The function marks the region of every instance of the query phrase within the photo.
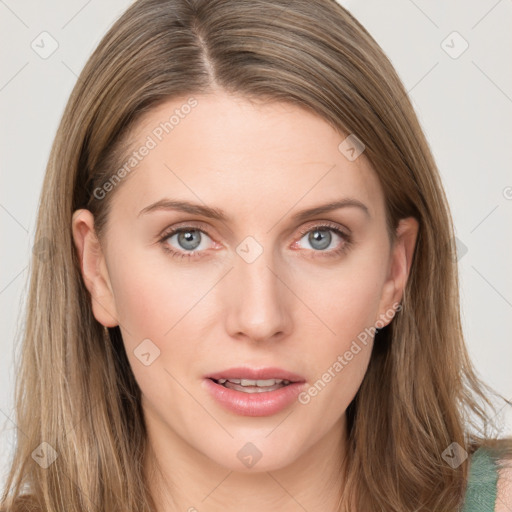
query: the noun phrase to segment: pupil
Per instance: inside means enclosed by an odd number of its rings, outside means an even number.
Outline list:
[[[309,241],[313,247],[319,250],[323,250],[330,245],[332,236],[329,230],[316,230],[311,232],[309,236]]]
[[[178,238],[179,243],[184,249],[191,250],[195,249],[199,246],[200,242],[200,236],[198,230],[192,230],[188,231],[179,233]]]

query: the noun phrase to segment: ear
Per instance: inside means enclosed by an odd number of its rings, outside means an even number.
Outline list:
[[[93,315],[99,323],[107,327],[113,327],[118,325],[114,296],[111,285],[104,255],[101,246],[94,229],[94,217],[90,211],[85,209],[81,209],[74,212],[72,218],[72,233],[78,256],[85,285],[91,294]]]
[[[392,246],[387,278],[384,284],[379,309],[379,327],[383,327],[391,322],[394,314],[390,314],[391,311],[395,312],[397,304],[401,301],[410,271],[419,228],[419,223],[414,217],[409,217],[400,220],[396,232],[396,237]]]

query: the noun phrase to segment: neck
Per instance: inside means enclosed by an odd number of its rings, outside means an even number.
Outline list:
[[[264,510],[278,510],[285,512],[304,510],[337,510],[344,484],[343,480],[347,433],[345,414],[338,420],[330,431],[291,462],[277,469],[256,471],[257,465],[249,471],[241,472],[236,469],[220,465],[198,451],[177,434],[161,423],[150,414],[145,414],[148,433],[148,448],[145,459],[145,470],[151,493],[156,506],[156,512],[222,512],[238,511],[257,512]]]

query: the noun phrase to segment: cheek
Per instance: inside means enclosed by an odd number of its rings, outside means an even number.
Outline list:
[[[140,363],[134,355],[143,341],[149,339],[152,343],[144,342],[159,355],[152,367],[172,370],[176,367],[186,367],[197,358],[198,344],[205,338],[212,320],[216,316],[211,314],[212,304],[211,297],[212,285],[218,281],[218,270],[198,265],[181,265],[170,256],[153,251],[133,250],[129,256],[118,258],[117,264],[113,266],[111,281],[114,290],[117,313],[126,349],[136,376]],[[203,300],[209,295],[209,300]]]
[[[194,316],[194,308],[210,287],[208,280],[198,275],[180,271],[176,263],[171,263],[164,257],[153,257],[146,252],[132,251],[129,256],[119,258],[111,273],[111,281],[114,292],[118,318],[127,355],[134,375],[148,403],[157,411],[159,403],[171,408],[177,408],[183,399],[180,393],[180,385],[173,380],[174,375],[181,383],[184,377],[175,371],[175,367],[187,369],[197,356],[197,349],[189,339],[195,332],[191,320]]]
[[[374,320],[378,307],[378,298],[374,286],[368,283],[364,286],[357,279],[347,279],[340,285],[330,288],[336,291],[324,297],[318,297],[315,306],[322,316],[329,329],[319,326],[323,335],[314,334],[312,328],[308,337],[308,344],[302,349],[309,354],[310,375],[309,386],[299,397],[299,403],[303,405],[311,417],[321,416],[326,425],[332,424],[338,420],[355,396],[365,376],[373,347]]]
[[[209,284],[208,277],[196,269],[182,265],[164,252],[154,248],[147,250],[132,248],[128,254],[118,254],[113,256],[111,279],[119,322],[129,331],[133,331],[144,336],[151,334],[160,337],[176,323],[200,298],[208,290]]]
[[[146,265],[135,264],[125,268],[118,267],[117,278],[113,283],[116,308],[120,325],[132,338],[153,337],[158,333],[164,332],[171,319],[170,312],[174,311],[177,305],[178,297],[168,291],[173,289],[173,285],[168,284]]]
[[[308,275],[307,279],[297,279],[295,287],[298,291],[298,295],[305,298],[305,304],[325,325],[323,331],[326,339],[333,339],[333,345],[339,348],[349,340],[357,336],[362,330],[373,325],[378,317],[378,312],[386,275],[386,260],[385,255],[375,247],[370,247],[355,254],[350,255],[337,266],[320,268],[309,274],[305,270],[295,275]]]
[[[332,421],[345,410],[357,392],[366,372],[371,354],[375,329],[375,323],[378,318],[379,305],[386,274],[386,263],[385,254],[376,247],[358,253],[357,258],[348,258],[335,270],[317,272],[314,280],[308,279],[309,288],[305,282],[303,288],[299,293],[308,298],[307,306],[322,321],[323,325],[315,318],[311,317],[312,324],[309,330],[308,344],[303,347],[303,351],[308,351],[312,372],[311,386],[305,393],[301,402],[305,405],[310,404],[311,412],[318,407],[318,414],[328,414]]]

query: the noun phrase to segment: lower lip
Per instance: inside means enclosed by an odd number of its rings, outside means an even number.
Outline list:
[[[208,378],[204,380],[207,389],[216,400],[223,406],[234,413],[245,416],[268,416],[276,414],[292,404],[295,400],[306,383],[304,382],[295,382],[273,391],[252,393],[247,393],[227,388],[219,384]]]

